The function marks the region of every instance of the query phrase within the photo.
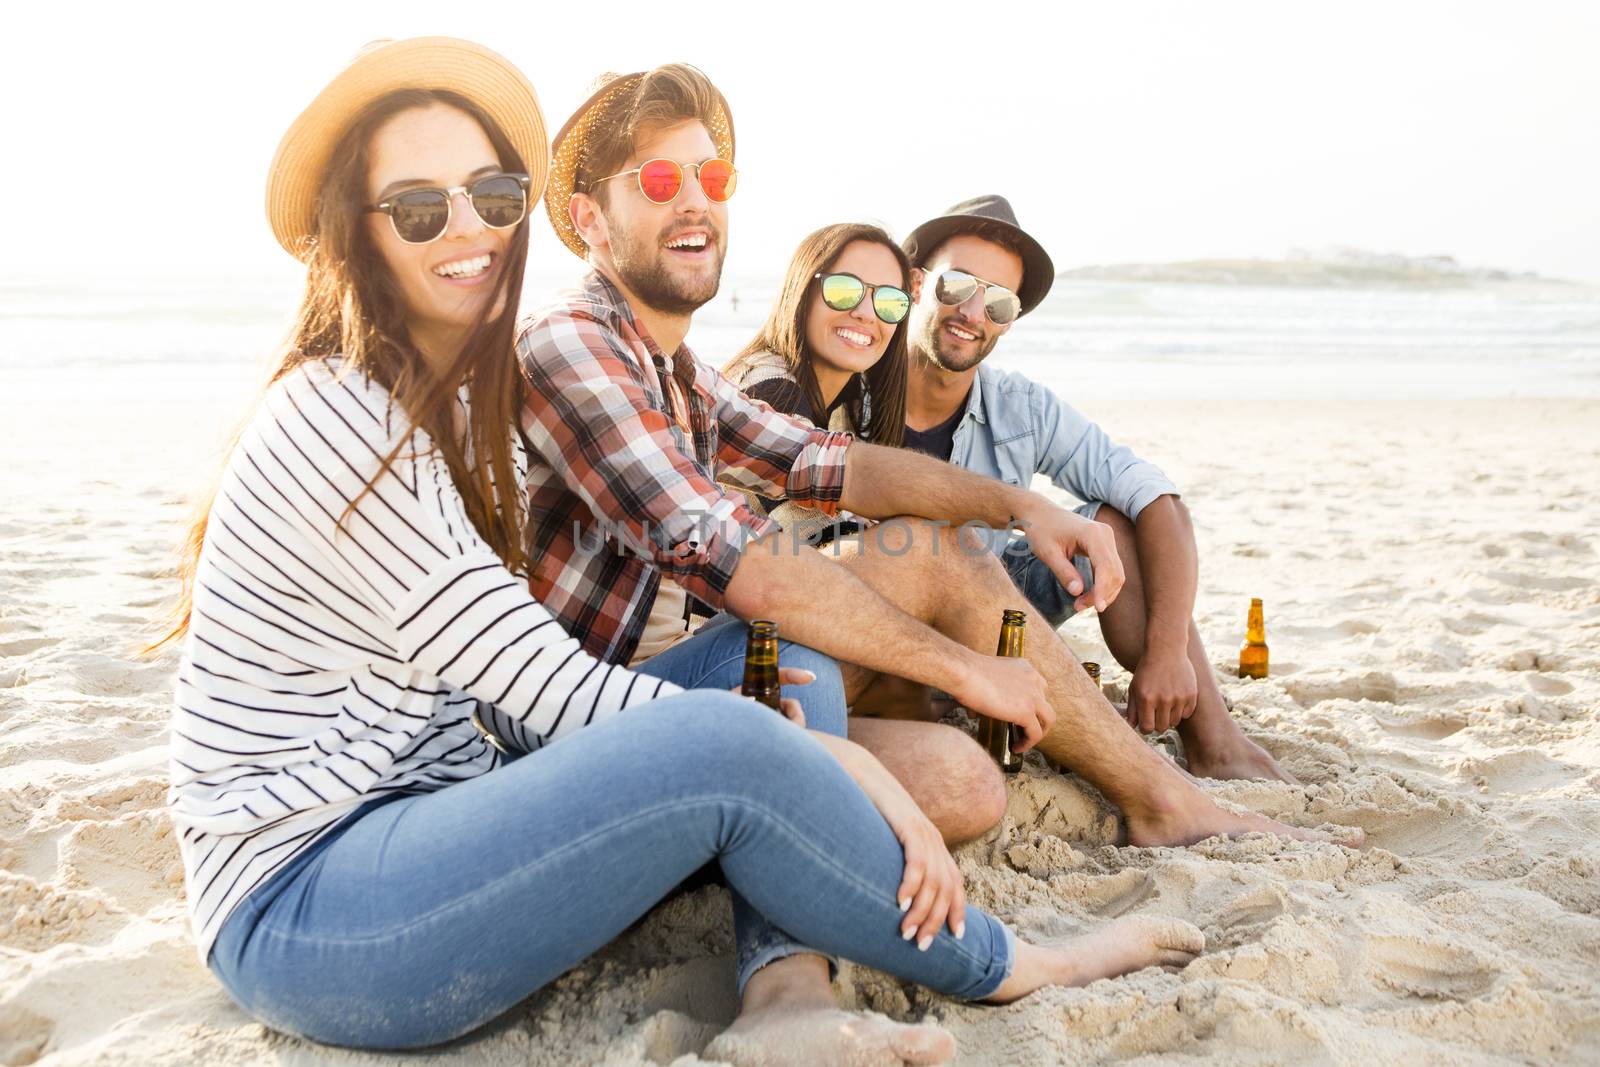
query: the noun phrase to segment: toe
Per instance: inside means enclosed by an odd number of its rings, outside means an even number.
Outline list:
[[[905,1063],[917,1065],[945,1064],[955,1056],[956,1044],[953,1035],[940,1027],[930,1026],[906,1026],[900,1028],[894,1043],[895,1051]]]

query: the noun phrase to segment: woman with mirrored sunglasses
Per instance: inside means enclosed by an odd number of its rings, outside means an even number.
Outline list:
[[[881,227],[865,224],[837,224],[818,229],[803,240],[791,260],[775,306],[757,336],[724,367],[724,373],[747,394],[829,430],[847,432],[892,448],[902,442],[907,366],[906,321],[912,303],[907,290],[910,266],[904,252]],[[857,519],[832,520],[818,511],[784,501],[758,500],[754,504],[810,544],[825,544],[842,533],[860,529]]]
[[[545,182],[547,142],[533,89],[501,57],[468,42],[429,38],[372,45],[310,105],[284,137],[269,177],[269,217],[280,243],[308,267],[300,314],[260,403],[237,436],[207,509],[190,531],[179,616],[168,638],[183,641],[171,725],[171,812],[183,860],[191,922],[202,958],[243,1009],[273,1028],[328,1043],[389,1050],[439,1044],[487,1023],[606,944],[711,860],[748,904],[817,951],[846,956],[961,997],[1011,1000],[1047,983],[1092,979],[1099,957],[1031,947],[959,895],[925,895],[917,843],[937,832],[879,763],[840,736],[798,727],[792,699],[781,716],[731,692],[679,687],[591,657],[527,591],[526,454],[517,431],[522,389],[511,342],[528,241],[512,184],[533,200]],[[808,709],[843,735],[843,688],[830,661],[807,689]],[[1113,967],[1172,961],[1182,947],[1143,933],[1114,939]],[[831,1012],[828,1024],[937,1041],[949,1035]],[[815,1062],[856,1060],[856,1049],[839,1037]],[[417,68],[434,70],[438,88],[414,88]]]

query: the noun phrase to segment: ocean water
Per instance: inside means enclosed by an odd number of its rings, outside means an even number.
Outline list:
[[[1517,282],[1442,289],[1333,289],[1074,280],[1058,282],[1047,301],[1004,337],[991,360],[1053,386],[1072,403],[1134,398],[1389,399],[1440,398],[1600,397],[1600,287]],[[254,376],[283,336],[299,293],[299,278],[289,270],[260,275],[137,276],[0,281],[0,382],[64,383],[87,376],[189,379]],[[697,314],[689,342],[701,356],[719,364],[751,338],[771,305],[778,279],[725,279],[721,294]],[[529,300],[571,277],[530,278]]]

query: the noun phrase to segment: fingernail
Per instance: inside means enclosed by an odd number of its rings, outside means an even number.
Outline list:
[[[965,925],[964,921],[958,921],[954,929],[954,935],[957,940],[961,940],[964,939],[965,929]]]
[[[916,927],[910,927],[902,931],[902,939],[906,941],[912,940],[916,933]]]
[[[934,939],[932,935],[927,935],[918,940],[918,950],[924,952],[928,949]]]
[[[905,913],[909,908],[912,902],[911,897],[906,897],[899,900],[899,908],[902,913]]]

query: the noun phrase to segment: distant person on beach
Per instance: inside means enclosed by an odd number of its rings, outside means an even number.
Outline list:
[[[1144,845],[1186,845],[1216,834],[1262,831],[1326,839],[1255,815],[1228,812],[1124,725],[1037,613],[1027,660],[993,657],[1001,612],[1022,599],[987,545],[951,528],[967,520],[1030,531],[1036,553],[1080,586],[1081,603],[1108,606],[1121,584],[1111,530],[1024,490],[927,457],[823,430],[747,397],[684,345],[694,311],[717,295],[735,186],[733,125],[721,93],[694,68],[670,65],[604,80],[555,137],[546,209],[558,236],[589,268],[576,288],[557,294],[521,325],[516,346],[527,382],[523,430],[533,453],[529,476],[534,594],[591,655],[691,685],[707,665],[734,659],[745,620],[774,619],[788,639],[837,659],[852,701],[881,673],[937,686],[975,710],[1021,727],[1027,740],[1081,773],[1124,811],[1129,841]],[[949,841],[970,837],[999,822],[1007,799],[997,771],[968,736],[942,724],[857,719],[848,732],[894,774]],[[742,493],[895,522],[885,537],[867,536],[840,562],[780,535],[778,523],[752,512]],[[784,1007],[799,1011],[826,998],[827,966],[797,945],[770,967]],[[1093,559],[1097,586],[1085,589],[1069,562],[1077,554]],[[697,623],[691,598],[720,613],[709,623]]]
[[[820,987],[785,973],[791,943],[854,960],[955,997],[1005,1003],[1047,984],[1078,984],[1152,965],[1183,966],[1204,946],[1200,930],[1176,918],[1126,917],[1053,948],[1032,947],[963,897],[960,874],[933,825],[893,776],[843,734],[846,711],[840,673],[827,657],[788,645],[785,682],[806,685],[806,711],[788,699],[781,715],[725,689],[739,679],[737,625],[704,638],[692,688],[591,655],[529,591],[529,456],[516,430],[524,393],[511,344],[528,247],[527,211],[547,182],[545,127],[532,86],[502,57],[464,40],[424,38],[371,44],[315,98],[283,137],[268,176],[269,218],[278,241],[308,267],[298,321],[263,398],[236,439],[205,515],[191,530],[179,620],[167,639],[183,641],[171,726],[171,803],[199,955],[244,1010],[274,1029],[327,1043],[377,1049],[412,1049],[451,1040],[494,1019],[622,933],[695,871],[715,861],[733,890],[743,1015],[706,1053],[737,1064],[944,1063],[955,1053],[948,1032],[836,1009],[819,956]],[[509,758],[491,741],[502,737],[529,751]],[[664,148],[706,166],[711,151]],[[598,430],[600,412],[573,412]]]
[[[1129,724],[1148,734],[1177,728],[1190,772],[1202,777],[1291,779],[1265,751],[1245,737],[1232,719],[1192,617],[1198,579],[1198,554],[1190,517],[1175,487],[1157,467],[1112,442],[1105,432],[1046,388],[1019,373],[1002,370],[986,359],[1018,320],[1039,305],[1055,281],[1052,261],[1040,243],[1021,228],[1007,199],[990,195],[962,202],[912,231],[903,244],[913,266],[905,446],[1014,486],[1027,486],[1038,473],[1085,502],[1076,512],[1113,531],[1125,581],[1119,598],[1099,610],[1099,625],[1111,654],[1133,674],[1126,713]],[[1030,538],[994,530],[990,542],[1019,591],[1054,628],[1085,606],[1071,587],[1063,582],[1055,560],[1038,555]],[[1078,580],[1092,588],[1096,579],[1093,560],[1081,554],[1074,561]]]

